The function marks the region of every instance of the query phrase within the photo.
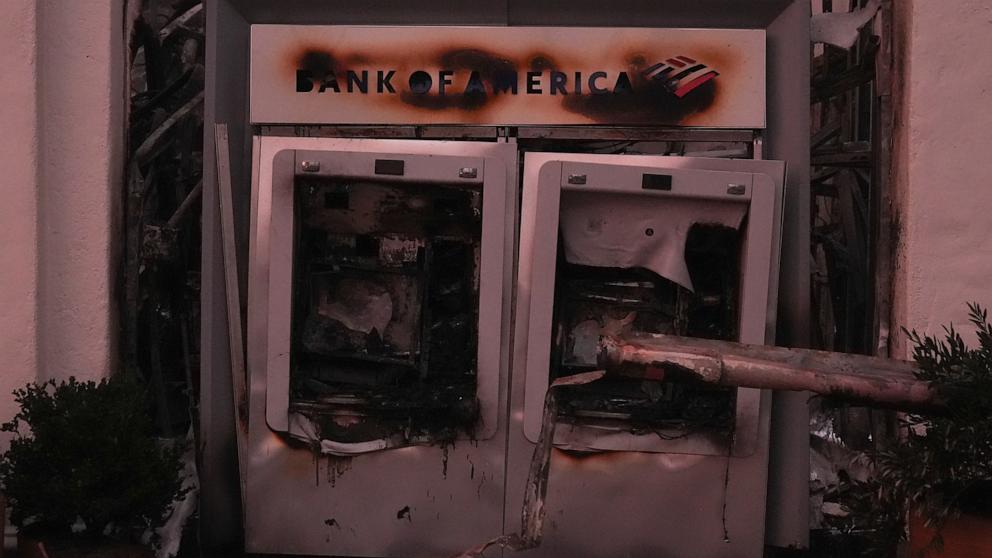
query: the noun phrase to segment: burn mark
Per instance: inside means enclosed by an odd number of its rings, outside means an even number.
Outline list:
[[[494,53],[480,49],[456,49],[444,52],[440,57],[439,61],[442,67],[455,70],[478,69],[487,77],[496,73],[516,70],[516,65],[511,61]]]
[[[480,110],[495,96],[505,92],[500,91],[505,83],[509,87],[509,76],[515,76],[517,68],[515,63],[494,53],[480,49],[454,49],[442,53],[437,60],[439,67],[457,73],[468,72],[468,82],[462,95],[443,95],[435,93],[420,93],[405,91],[401,94],[401,99],[404,103],[420,108],[439,111],[453,108],[470,111]],[[512,88],[514,92],[518,87],[514,78]],[[426,90],[439,91],[436,84],[432,89],[428,86]]]
[[[372,61],[371,58],[366,55],[362,53],[355,53],[347,56],[345,61],[347,66],[353,68],[359,66],[367,65],[373,62]]]
[[[594,460],[597,458],[608,458],[616,456],[615,452],[587,452],[570,450],[555,448],[554,453],[572,461],[579,461]]]
[[[635,51],[625,57],[626,71],[578,71],[568,68],[550,54],[540,51],[517,57],[512,57],[481,48],[453,48],[438,52],[427,66],[404,75],[389,69],[367,70],[373,60],[364,52],[337,53],[321,47],[307,46],[291,59],[297,78],[297,91],[397,93],[395,99],[408,106],[435,112],[449,110],[480,111],[499,102],[500,97],[515,95],[553,95],[562,97],[562,107],[567,111],[585,116],[595,121],[622,124],[654,123],[659,124],[678,124],[690,115],[705,111],[713,106],[718,96],[717,71],[696,63],[694,58],[674,56],[664,60]],[[663,79],[645,74],[667,60],[674,60],[682,66]],[[719,57],[708,63],[727,63]],[[667,81],[682,74],[683,80]],[[427,71],[425,67],[437,67],[438,71]],[[688,66],[682,60],[694,60]]]
[[[329,518],[324,521],[325,526],[338,528],[339,529],[341,528],[339,524],[336,519],[332,518]]]
[[[308,49],[302,53],[297,61],[297,68],[308,71],[315,76],[325,76],[333,72],[339,71],[340,67],[335,58],[328,50]]]
[[[535,53],[530,56],[530,70],[539,72],[553,70],[559,70],[562,66],[556,62],[552,56],[545,53]]]
[[[628,64],[634,67],[644,67],[647,65],[646,62],[647,59],[645,55],[641,53],[634,53],[628,56]]]
[[[409,522],[412,522],[412,515],[410,506],[405,506],[399,510],[396,514],[396,518],[399,520],[405,519]]]
[[[457,75],[469,75],[463,94],[440,94],[439,83],[427,83],[431,79],[447,79],[422,72],[413,91],[405,91],[399,96],[403,102],[414,107],[435,111],[453,109],[479,111],[496,101],[502,94],[548,94],[563,96],[562,105],[568,111],[586,116],[597,122],[677,124],[692,114],[705,111],[714,103],[718,90],[716,80],[710,79],[687,92],[674,90],[665,80],[651,79],[642,72],[650,67],[645,56],[637,53],[629,58],[628,70],[619,74],[566,72],[557,60],[545,53],[534,53],[523,58],[522,62],[511,60],[496,53],[479,49],[458,49],[442,53],[437,62],[440,67]],[[527,72],[518,71],[521,66],[528,68]]]
[[[449,458],[449,451],[450,445],[445,443],[442,448],[442,477],[446,479],[447,475]]]
[[[333,55],[329,52],[316,49],[306,49],[298,57],[295,64],[296,80],[296,89],[297,93],[313,91],[316,87],[321,93],[329,88],[333,91],[340,91],[340,87],[335,77],[335,72],[339,71],[339,65]]]
[[[247,435],[249,425],[248,421],[249,407],[247,399],[247,394],[243,393],[238,393],[237,398],[238,422],[242,432]]]
[[[707,110],[715,101],[718,89],[716,80],[710,80],[681,98],[661,81],[649,79],[642,74],[644,64],[632,64],[626,75],[630,79],[625,83],[616,83],[612,92],[599,94],[571,95],[564,98],[561,105],[568,111],[584,115],[598,122],[606,122],[622,124],[634,124],[648,122],[663,124],[677,124],[689,116]]]

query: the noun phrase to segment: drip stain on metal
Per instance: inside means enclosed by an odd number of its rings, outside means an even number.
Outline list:
[[[326,461],[326,471],[327,481],[333,489],[336,485],[337,480],[346,472],[352,468],[352,457],[342,457],[329,455],[325,457]]]
[[[442,477],[446,479],[447,477],[448,466],[449,456],[449,452],[450,444],[445,443],[442,447]]]

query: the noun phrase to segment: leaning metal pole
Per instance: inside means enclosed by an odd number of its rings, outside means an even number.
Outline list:
[[[699,381],[715,385],[791,391],[807,391],[834,397],[904,410],[914,410],[939,407],[941,403],[929,384],[914,377],[915,366],[912,362],[843,353],[764,346],[655,334],[639,334],[634,336],[603,337],[600,342],[599,365],[610,374],[636,378]]]

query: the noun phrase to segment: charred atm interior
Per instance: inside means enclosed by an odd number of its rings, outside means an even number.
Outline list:
[[[596,265],[586,259],[579,264],[569,260],[577,242],[596,242],[597,236],[569,240],[564,225],[559,231],[549,383],[557,378],[596,369],[600,336],[620,336],[653,333],[736,341],[738,334],[742,231],[728,222],[707,222],[704,218],[690,225],[685,235],[684,250],[674,255],[683,258],[690,284],[644,266],[617,267]],[[558,396],[558,422],[657,437],[666,440],[701,434],[728,444],[734,428],[736,389],[715,387],[679,377],[670,370],[660,371],[652,378],[612,375],[592,384],[562,387]],[[631,219],[630,224],[647,244],[667,232]],[[565,214],[569,203],[582,197],[595,197],[604,195],[563,191],[561,202]],[[666,203],[662,200],[630,196],[627,203],[639,204]],[[600,223],[589,222],[589,228],[601,227]]]
[[[448,443],[460,435],[471,436],[478,422],[477,377],[477,341],[482,206],[481,190],[463,185],[356,180],[297,176],[295,187],[295,229],[290,410],[305,415],[318,427],[321,438],[346,444],[388,439],[396,446],[424,443]],[[383,164],[402,165],[402,161],[378,161]]]

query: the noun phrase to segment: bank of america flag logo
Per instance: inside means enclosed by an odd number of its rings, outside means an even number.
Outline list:
[[[647,79],[663,83],[666,88],[680,99],[695,89],[706,83],[719,75],[719,73],[706,65],[686,56],[678,56],[653,65],[643,71],[642,75]]]

